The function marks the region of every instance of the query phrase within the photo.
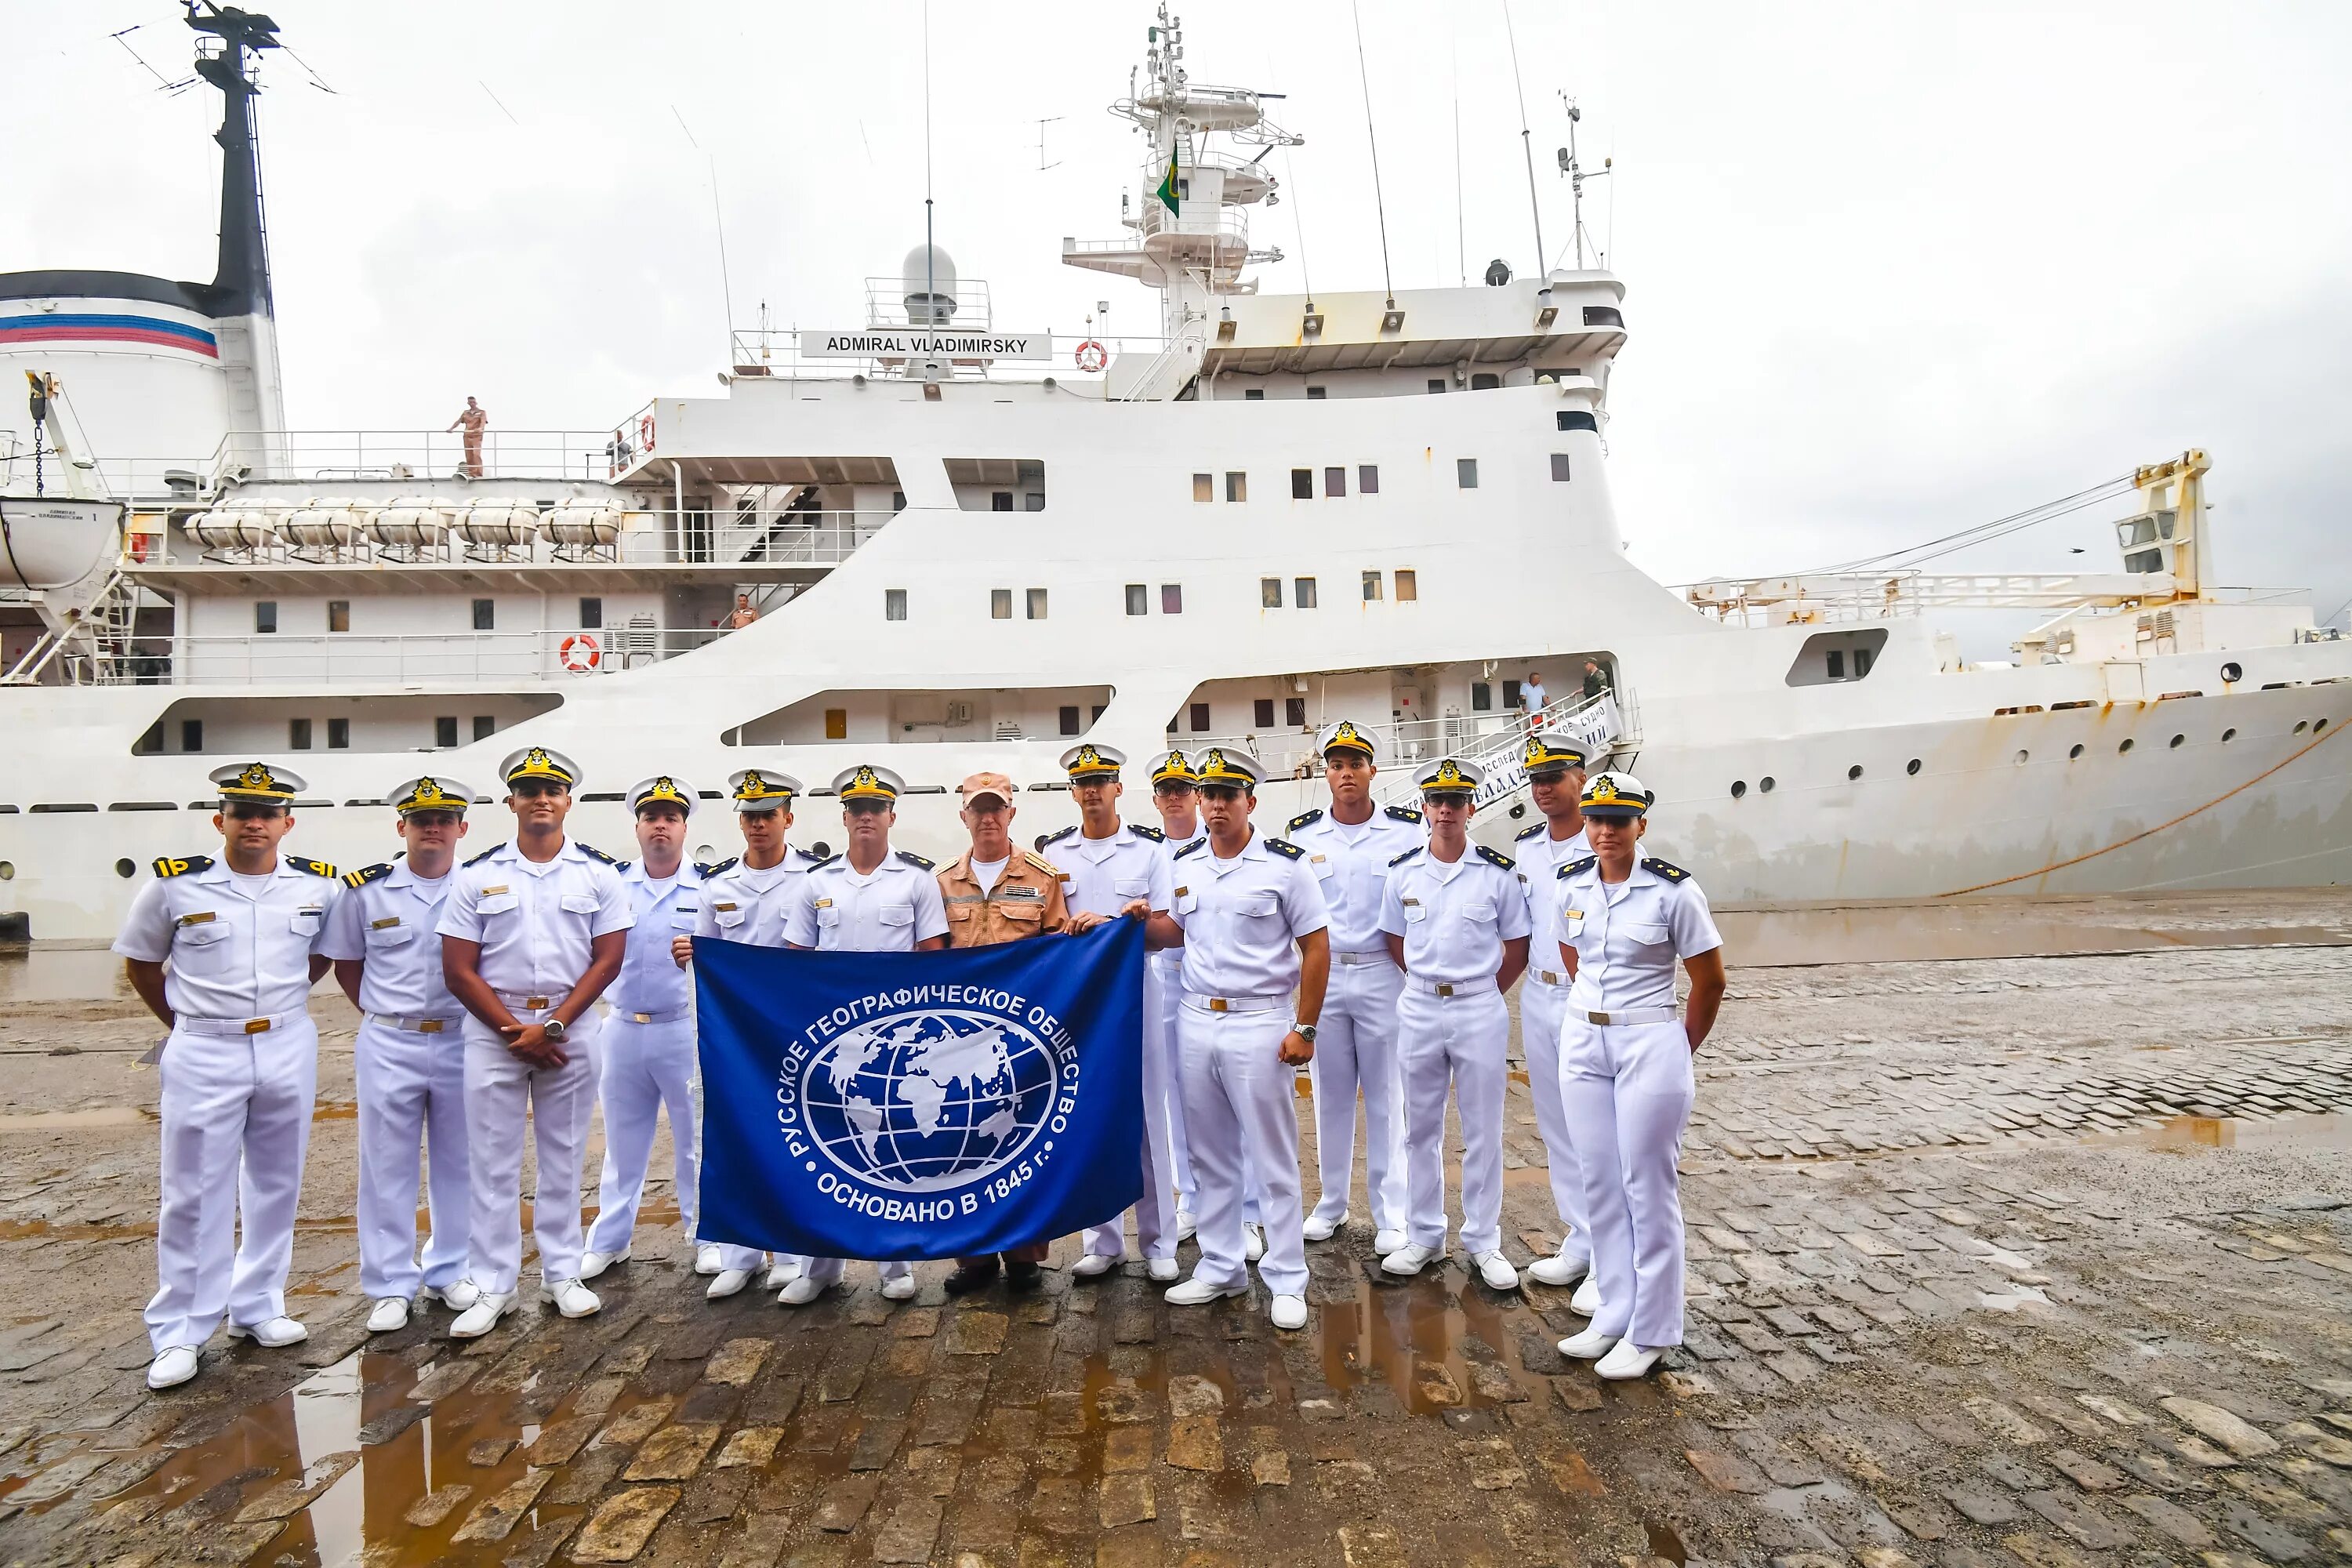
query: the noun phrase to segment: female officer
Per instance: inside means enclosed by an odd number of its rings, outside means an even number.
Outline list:
[[[1602,772],[1591,778],[1580,800],[1591,855],[1568,862],[1559,870],[1559,951],[1572,982],[1564,1009],[1559,1058],[1563,1111],[1582,1173],[1601,1303],[1586,1330],[1559,1343],[1562,1354],[1597,1361],[1596,1374],[1612,1379],[1640,1378],[1683,1336],[1685,1258],[1675,1163],[1694,1099],[1692,1057],[1711,1028],[1726,987],[1721,945],[1706,898],[1686,871],[1662,859],[1635,856],[1654,796],[1628,773]],[[1680,957],[1692,982],[1686,1016],[1675,1016],[1674,963]]]

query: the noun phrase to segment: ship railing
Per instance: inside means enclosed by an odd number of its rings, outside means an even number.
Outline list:
[[[222,489],[250,479],[289,480],[320,484],[491,479],[602,480],[611,477],[613,432],[598,430],[522,430],[491,427],[483,433],[478,465],[470,458],[462,434],[430,430],[285,430],[230,434],[210,452],[158,458],[91,458],[89,473],[101,494],[131,502],[201,505]],[[0,457],[0,484],[30,486],[33,475],[28,448]],[[48,480],[52,490],[62,490],[58,466],[52,458]]]
[[[609,498],[573,500],[541,508],[532,501],[425,495],[384,501],[354,501],[329,496],[262,504],[226,498],[215,508],[133,512],[128,522],[125,567],[503,564],[831,566],[846,560],[896,515],[885,510],[751,513],[718,510],[618,507]]]
[[[2033,610],[2104,609],[2176,600],[2179,586],[2170,573],[2018,573],[1930,574],[1906,570],[1877,573],[1810,574],[1712,581],[1684,585],[1679,591],[1701,613],[1729,625],[1747,626],[1853,623],[1916,616],[1926,611],[1964,609]],[[2245,587],[2208,589],[2203,598],[2230,603],[2273,603],[2282,590]]]
[[[1422,763],[1445,756],[1477,763],[1493,775],[1522,762],[1527,737],[1534,729],[1578,736],[1596,765],[1622,728],[1614,699],[1606,691],[1590,698],[1580,692],[1546,706],[1532,717],[1520,710],[1451,711],[1436,718],[1393,722],[1382,728],[1382,799],[1406,802],[1416,793],[1411,774]],[[1223,744],[1247,751],[1265,765],[1269,778],[1310,779],[1320,775],[1322,765],[1314,728],[1284,726],[1223,736],[1196,736],[1170,731],[1169,743],[1194,760],[1204,750]]]
[[[954,300],[953,313],[945,319],[935,319],[930,311],[918,311],[908,298],[924,292],[923,284],[903,276],[865,278],[866,325],[870,328],[988,331],[992,326],[992,303],[988,283],[981,279],[951,277],[929,280]]]
[[[461,633],[374,635],[366,633],[143,637],[121,659],[117,683],[251,686],[472,686],[523,683],[572,684],[644,668],[706,647],[728,634],[723,627],[659,628],[649,626],[614,625],[606,626]]]

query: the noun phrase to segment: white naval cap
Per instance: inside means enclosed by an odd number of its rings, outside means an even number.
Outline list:
[[[296,794],[309,787],[306,779],[291,771],[258,761],[228,764],[213,770],[207,774],[224,802],[242,802],[290,807]]]
[[[834,792],[845,803],[859,799],[879,800],[893,805],[905,788],[903,778],[891,769],[873,764],[860,764],[841,771],[833,781]]]
[[[1197,774],[1182,751],[1171,749],[1154,755],[1146,766],[1154,788],[1163,784],[1178,784],[1191,789],[1197,782]]]
[[[1195,764],[1197,782],[1202,787],[1237,787],[1253,792],[1265,775],[1264,764],[1254,755],[1237,747],[1220,745],[1208,747],[1199,753]]]
[[[793,798],[803,793],[802,782],[793,775],[769,770],[745,769],[730,774],[728,781],[733,810],[738,814],[772,812],[789,808]]]
[[[1597,817],[1639,818],[1645,815],[1655,797],[1629,772],[1605,771],[1592,775],[1580,794],[1580,807],[1582,816]]]
[[[1114,747],[1092,742],[1082,742],[1065,751],[1058,760],[1072,784],[1104,778],[1116,780],[1129,759],[1123,752]]]
[[[1473,795],[1485,780],[1485,770],[1477,764],[1448,757],[1426,764],[1416,772],[1415,782],[1418,788],[1426,796],[1447,795]]]
[[[633,816],[646,804],[669,804],[677,805],[686,816],[691,817],[697,807],[698,793],[688,781],[675,775],[663,774],[644,779],[630,787],[625,797]]]
[[[1369,760],[1377,762],[1378,751],[1377,732],[1368,727],[1359,726],[1351,721],[1342,720],[1325,726],[1318,734],[1317,750],[1318,756],[1327,756],[1332,750],[1352,750],[1360,752]]]
[[[582,773],[576,763],[563,754],[548,748],[534,746],[510,752],[500,764],[499,776],[509,786],[527,779],[545,779],[561,784],[567,790],[577,790],[582,779]]]
[[[427,774],[404,780],[391,790],[385,798],[402,817],[421,811],[465,812],[472,801],[474,792],[470,786],[446,774]]]

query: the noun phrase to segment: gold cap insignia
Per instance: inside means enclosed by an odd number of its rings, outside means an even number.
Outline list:
[[[1524,765],[1527,770],[1533,771],[1549,768],[1583,768],[1587,760],[1584,752],[1575,746],[1555,742],[1538,733],[1529,735],[1525,750]]]

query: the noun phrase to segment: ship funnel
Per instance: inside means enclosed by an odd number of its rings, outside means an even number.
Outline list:
[[[950,256],[934,244],[919,245],[908,253],[902,272],[908,324],[918,327],[940,327],[950,325],[958,308],[956,267]]]

